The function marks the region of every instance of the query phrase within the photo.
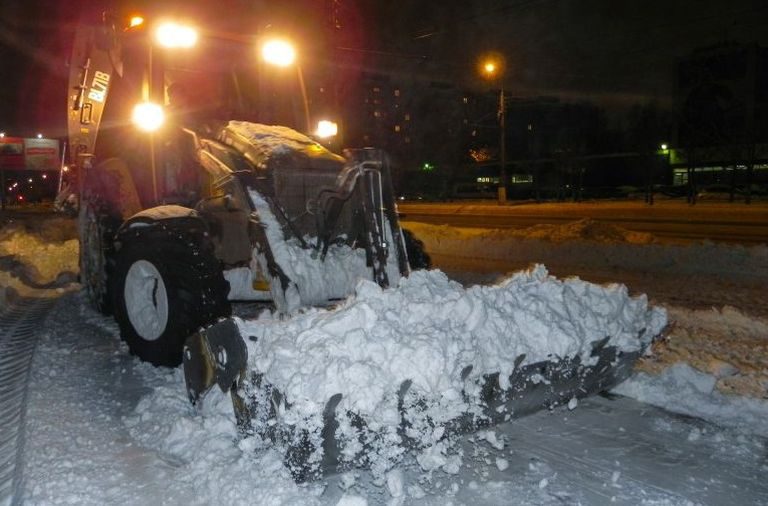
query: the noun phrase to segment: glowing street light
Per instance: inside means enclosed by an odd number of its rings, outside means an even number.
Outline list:
[[[499,202],[506,202],[506,183],[507,179],[506,174],[505,123],[505,108],[504,89],[503,72],[504,68],[502,56],[494,54],[489,56],[481,62],[481,73],[486,79],[493,80],[498,79],[500,88],[498,112],[500,131],[500,139],[499,143],[500,157],[500,164],[498,194],[498,198]]]
[[[159,45],[166,48],[190,48],[196,45],[198,37],[198,31],[190,26],[181,24],[174,22],[166,22],[159,24],[155,31],[155,38]]]
[[[43,134],[42,133],[38,133],[36,137],[39,139],[42,139],[43,138]]]
[[[265,42],[262,47],[262,56],[266,62],[282,67],[287,67],[293,64],[296,59],[296,51],[292,44],[282,39],[272,39]]]

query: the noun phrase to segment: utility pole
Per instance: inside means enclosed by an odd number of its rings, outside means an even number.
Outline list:
[[[501,84],[499,104],[499,112],[498,112],[500,127],[500,178],[498,190],[498,197],[499,203],[506,202],[507,198],[506,191],[506,180],[507,182],[506,171],[505,126],[505,98],[503,85],[503,81]]]

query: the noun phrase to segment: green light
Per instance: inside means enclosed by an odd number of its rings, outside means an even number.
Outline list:
[[[422,170],[425,171],[431,171],[435,169],[434,165],[427,162],[425,162],[422,167]]]

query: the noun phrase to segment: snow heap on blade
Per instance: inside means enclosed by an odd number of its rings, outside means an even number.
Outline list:
[[[280,436],[295,445],[303,437],[305,446],[321,452],[321,433],[329,423],[327,404],[336,394],[335,436],[341,460],[370,465],[383,471],[399,459],[406,446],[430,449],[442,439],[445,428],[461,416],[483,417],[489,377],[498,378],[491,387],[507,391],[512,373],[531,364],[568,362],[587,367],[597,364],[596,346],[639,355],[666,324],[666,314],[663,309],[649,308],[645,296],[630,298],[624,285],[599,286],[576,279],[561,281],[549,276],[544,266],[536,266],[495,286],[475,286],[465,289],[439,271],[418,271],[400,281],[398,288],[383,290],[373,282],[360,281],[354,295],[335,310],[312,309],[284,322],[266,317],[253,321],[235,320],[248,346],[248,367],[258,380],[245,385],[246,401],[261,407],[254,419],[256,431],[274,433],[274,426],[291,428]],[[324,457],[319,454],[308,458],[318,462]],[[531,381],[548,382],[544,376]]]

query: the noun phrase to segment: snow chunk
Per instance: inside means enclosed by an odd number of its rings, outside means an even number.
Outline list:
[[[387,473],[386,478],[388,491],[393,498],[398,498],[404,496],[404,482],[402,470],[395,469]]]
[[[368,501],[363,497],[355,495],[350,495],[345,494],[341,498],[337,503],[337,506],[368,506]]]

